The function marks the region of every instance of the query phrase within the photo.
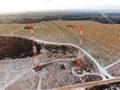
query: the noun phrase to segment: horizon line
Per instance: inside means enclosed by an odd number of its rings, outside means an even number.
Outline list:
[[[59,10],[32,10],[18,11],[10,11],[4,12],[0,12],[0,14],[18,14],[27,13],[31,13],[44,12],[63,12],[72,11],[77,12],[75,11],[80,12],[100,12],[98,11],[107,12],[114,12],[118,13],[119,12],[120,14],[120,9],[62,9],[64,10],[57,9]]]

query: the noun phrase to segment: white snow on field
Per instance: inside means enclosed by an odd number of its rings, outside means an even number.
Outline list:
[[[31,59],[33,58],[23,58],[25,59],[21,59],[7,60],[1,60],[0,63],[0,88],[1,88],[5,85],[19,77],[19,76],[30,68],[31,68],[33,60]]]
[[[33,58],[28,57],[26,58],[19,59],[9,60],[1,60],[0,63],[0,70],[1,68],[0,73],[0,90],[4,87],[5,88],[11,84],[12,83],[16,82],[17,80],[17,79],[21,78],[20,76],[24,75],[26,73],[30,70],[32,69],[33,62]],[[98,63],[89,53],[88,54],[85,50],[81,49],[84,54],[88,56],[91,60],[91,62],[94,62],[95,66],[96,64],[98,68],[101,73],[102,74],[110,78],[114,78]],[[75,47],[79,49],[79,47],[73,44],[65,43],[55,43],[51,42],[43,41],[37,39],[35,40],[39,43],[51,44],[62,45],[67,45]],[[40,79],[39,86],[40,87],[41,87],[40,85],[41,81]]]

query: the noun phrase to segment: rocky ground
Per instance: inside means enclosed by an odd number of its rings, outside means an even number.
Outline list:
[[[120,76],[120,68],[119,70],[120,66],[120,63],[117,64],[109,68],[108,71],[110,74],[116,77]]]
[[[13,45],[17,45],[17,49],[18,48],[21,48],[19,44],[18,45],[16,44],[15,41],[20,43],[20,41],[22,41],[21,43],[27,42],[22,38],[10,37],[8,39],[8,36],[6,40],[6,38],[3,40],[5,45],[9,42],[9,47],[6,46],[6,47],[0,50],[6,50],[5,56],[6,55],[8,55],[6,59],[4,57],[0,62],[0,67],[2,70],[0,71],[1,75],[0,73],[1,80],[0,81],[1,88],[4,87],[5,89],[6,90],[23,90],[23,87],[25,90],[29,89],[32,90],[36,90],[36,89],[38,86],[40,77],[42,81],[41,86],[41,88],[44,89],[54,88],[66,86],[70,85],[74,85],[79,83],[88,82],[92,81],[101,80],[101,77],[99,76],[92,76],[92,74],[89,78],[89,76],[81,77],[75,76],[72,72],[71,68],[76,68],[76,62],[75,62],[73,58],[77,58],[78,53],[78,49],[74,47],[65,45],[58,45],[50,44],[36,43],[38,47],[37,47],[39,51],[39,55],[38,57],[41,63],[44,63],[56,60],[62,59],[64,60],[60,61],[54,62],[46,66],[40,71],[36,73],[33,71],[32,66],[33,62],[33,58],[26,54],[27,53],[31,50],[28,48],[27,47],[22,49],[22,52],[20,52],[20,49],[18,53],[19,55],[24,52],[26,55],[26,57],[20,57],[16,59],[14,59],[13,56],[9,55],[11,54],[10,50],[14,50],[12,51],[16,50],[12,48],[12,44]],[[92,72],[99,73],[99,72],[96,66],[87,59],[87,57],[82,57],[81,60],[82,66],[81,64],[81,69],[87,72]],[[28,45],[30,41],[26,39],[24,39],[28,41]],[[68,60],[70,59],[73,59],[72,61]],[[7,49],[11,49],[9,50],[7,52]],[[97,79],[92,79],[92,78],[96,78]],[[15,54],[14,54],[15,56],[17,55]],[[11,39],[11,43],[10,41]],[[14,40],[14,44],[13,43]],[[11,59],[12,57],[13,59]],[[8,59],[10,60],[7,60]],[[86,78],[88,79],[85,79]]]

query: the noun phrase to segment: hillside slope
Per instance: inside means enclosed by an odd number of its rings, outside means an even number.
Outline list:
[[[79,43],[79,25],[82,24],[83,24],[85,28],[84,29],[83,44],[83,48],[96,58],[100,63],[101,64],[104,66],[108,65],[114,62],[120,58],[120,27],[119,25],[109,24],[102,24],[97,22],[85,21],[49,21],[47,22],[33,23],[33,24],[35,27],[35,37],[42,40],[56,42],[61,42],[72,43],[78,45]],[[1,26],[0,27],[0,35],[7,35],[18,36],[31,37],[29,29],[24,29],[24,26],[28,24],[6,24]]]

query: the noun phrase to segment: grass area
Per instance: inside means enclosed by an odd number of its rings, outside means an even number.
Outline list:
[[[35,36],[36,38],[48,41],[57,42],[63,42],[72,43],[78,45],[79,43],[79,28],[80,24],[83,24],[85,28],[84,31],[83,44],[83,48],[96,58],[103,66],[105,66],[114,62],[119,59],[120,59],[120,25],[108,24],[102,24],[97,22],[87,21],[49,21],[47,22],[34,23],[32,24],[36,27],[35,30]],[[12,34],[13,35],[25,36],[30,37],[30,30],[24,29],[22,28],[27,24],[6,24],[2,26],[0,26],[0,35]],[[11,33],[14,32],[13,34]]]

